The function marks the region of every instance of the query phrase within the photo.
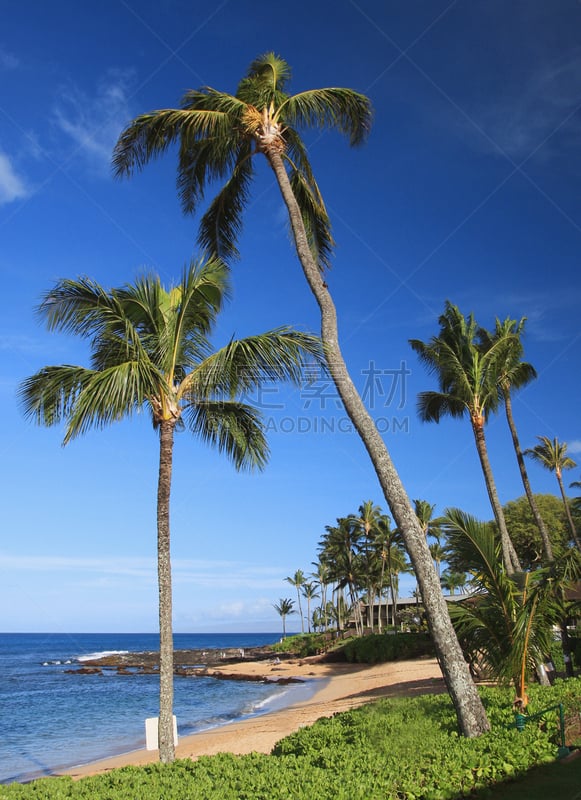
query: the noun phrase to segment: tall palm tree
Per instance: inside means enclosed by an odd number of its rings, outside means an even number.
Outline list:
[[[504,362],[498,364],[498,386],[504,403],[505,413],[511,436],[524,489],[536,524],[540,533],[546,560],[548,562],[553,562],[553,553],[551,540],[532,491],[513,415],[511,393],[529,384],[537,375],[533,366],[527,362],[522,361],[523,349],[522,339],[526,318],[524,317],[518,322],[507,317],[502,323],[497,317],[495,324],[495,329],[493,333],[481,328],[477,334],[484,349],[491,347],[496,341],[505,340],[509,344],[504,355]]]
[[[307,156],[306,148],[299,134],[299,129],[334,129],[347,136],[352,145],[362,143],[371,126],[371,104],[366,96],[346,88],[311,89],[292,96],[286,92],[290,76],[289,64],[271,52],[253,61],[234,95],[207,88],[186,92],[180,109],[163,109],[139,116],[123,132],[114,150],[114,169],[118,176],[128,175],[167,150],[173,143],[179,143],[178,188],[185,213],[197,211],[207,185],[215,179],[226,181],[201,219],[200,242],[210,251],[227,257],[236,255],[236,240],[241,228],[242,213],[248,201],[255,157],[264,156],[273,172],[289,216],[295,247],[306,280],[320,309],[322,337],[332,378],[348,415],[369,454],[391,512],[403,534],[423,595],[430,627],[462,732],[473,737],[490,729],[485,711],[468,671],[452,627],[426,542],[384,441],[352,381],[340,349],[336,309],[322,270],[329,264],[333,244],[329,218]]]
[[[274,608],[281,617],[283,629],[282,628],[283,638],[286,638],[286,617],[289,615],[298,613],[294,609],[294,601],[291,599],[287,599],[281,598],[278,604],[273,604]]]
[[[285,580],[287,582],[295,588],[297,593],[299,612],[301,620],[301,630],[304,634],[304,620],[301,602],[301,590],[307,581],[306,577],[302,570],[298,569],[293,576],[286,577]]]
[[[428,370],[437,376],[440,391],[425,391],[418,395],[418,412],[421,420],[439,422],[441,417],[447,415],[458,418],[468,415],[471,424],[488,494],[501,537],[503,558],[508,572],[520,571],[521,566],[509,536],[488,456],[484,428],[489,413],[496,410],[498,403],[498,365],[504,363],[504,355],[508,345],[505,339],[495,342],[484,352],[476,346],[477,325],[472,314],[466,319],[455,305],[446,300],[444,313],[439,318],[440,332],[427,343],[417,339],[410,340],[410,344]]]
[[[563,470],[571,469],[577,466],[576,462],[567,455],[567,443],[559,441],[556,436],[553,440],[545,436],[537,436],[539,443],[533,448],[525,450],[525,455],[529,456],[546,469],[555,473],[563,501],[566,514],[572,537],[577,547],[581,552],[581,542],[578,536],[571,512],[568,499],[565,492],[562,476]]]
[[[180,283],[166,291],[157,277],[147,276],[130,285],[108,291],[88,278],[60,281],[44,297],[38,309],[50,328],[88,338],[91,350],[91,366],[47,366],[23,382],[19,393],[26,415],[38,423],[50,426],[66,421],[64,444],[93,427],[100,428],[144,408],[149,409],[160,443],[157,506],[157,535],[160,642],[160,707],[158,733],[160,758],[164,763],[174,759],[173,722],[173,653],[169,507],[175,432],[187,426],[192,433],[225,454],[238,469],[263,469],[269,453],[259,412],[236,399],[236,395],[277,377],[299,382],[307,353],[318,354],[317,339],[285,328],[230,343],[213,354],[209,337],[228,288],[228,269],[218,260],[212,259],[202,264],[192,264],[184,270]]]

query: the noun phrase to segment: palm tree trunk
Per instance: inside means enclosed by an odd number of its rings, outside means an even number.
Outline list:
[[[553,554],[551,541],[547,530],[535,500],[531,487],[513,417],[510,393],[509,389],[503,389],[503,393],[505,402],[505,411],[521,476],[522,483],[536,524],[540,533],[546,558],[549,563],[553,561]]]
[[[157,538],[160,646],[160,680],[158,742],[160,762],[171,763],[175,757],[175,747],[173,735],[173,669],[172,596],[172,583],[170,553],[170,523],[169,519],[173,448],[173,439],[175,422],[163,420],[160,425],[160,456],[158,482],[157,511]]]
[[[563,501],[568,522],[573,539],[575,542],[577,547],[581,552],[581,542],[578,537],[570,509],[568,499],[566,495],[562,478],[561,470],[556,470],[556,475]]]
[[[471,417],[472,426],[478,453],[491,505],[500,534],[504,562],[507,573],[511,576],[515,571],[521,571],[521,566],[507,529],[503,511],[498,496],[488,456],[484,432],[484,424],[481,417]]]
[[[460,729],[465,736],[477,736],[491,729],[484,708],[472,679],[450,619],[447,607],[442,595],[428,547],[414,510],[402,484],[385,444],[352,381],[339,347],[336,311],[333,301],[319,269],[312,256],[300,211],[280,153],[274,148],[269,148],[265,153],[274,172],[289,215],[298,256],[306,279],[319,306],[321,314],[321,335],[327,356],[329,371],[348,415],[369,454],[394,520],[401,531],[421,589],[433,639],[448,689],[455,708]]]

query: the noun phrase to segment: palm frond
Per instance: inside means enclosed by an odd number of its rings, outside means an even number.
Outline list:
[[[426,391],[418,394],[417,405],[417,410],[420,420],[426,422],[434,422],[438,423],[443,416],[450,416],[454,418],[461,418],[467,411],[466,405],[447,394],[442,392]]]
[[[81,276],[77,280],[63,279],[57,282],[54,287],[45,294],[36,310],[37,315],[45,321],[49,330],[56,330],[88,337],[99,334],[106,326],[120,322],[122,315],[114,298],[95,281],[85,276]]]
[[[310,249],[314,259],[322,271],[331,266],[331,259],[334,243],[331,233],[331,227],[328,214],[317,186],[309,184],[302,172],[292,169],[289,177],[292,189],[300,209]]]
[[[45,367],[23,381],[18,390],[18,399],[25,416],[37,424],[49,427],[58,424],[67,418],[73,408],[77,397],[92,375],[93,371],[80,366],[66,365]]]
[[[251,391],[266,382],[284,380],[299,385],[307,380],[314,363],[321,369],[326,369],[322,343],[318,337],[283,327],[266,333],[231,342],[208,358],[194,370],[181,387],[181,394],[187,403],[189,398],[206,398],[216,395],[232,397],[236,394]]]
[[[224,453],[233,463],[237,470],[263,470],[268,459],[269,451],[259,411],[243,403],[232,401],[216,401],[208,400],[184,407],[183,417],[190,430],[208,444],[217,448],[220,453]]]
[[[142,169],[151,160],[161,155],[175,142],[179,139],[182,129],[189,119],[188,112],[181,109],[161,109],[138,116],[130,124],[122,133],[115,146],[112,160],[114,175],[120,177],[132,174],[133,171]],[[205,121],[208,128],[212,118],[208,117]]]
[[[301,128],[334,129],[349,137],[350,146],[360,145],[365,139],[371,127],[372,117],[371,101],[364,95],[347,88],[325,88],[307,91],[288,97],[277,110],[277,117],[288,126]]]
[[[101,428],[130,414],[144,403],[154,390],[159,395],[160,387],[159,376],[152,372],[150,365],[137,362],[128,362],[100,371],[66,365],[44,368],[23,382],[19,394],[24,413],[38,424],[52,426],[66,420],[66,429],[63,445],[92,428]]]
[[[248,201],[253,170],[250,154],[250,144],[245,142],[240,149],[237,163],[225,185],[214,199],[201,220],[198,241],[208,252],[217,254],[221,258],[227,259],[240,257],[236,245],[236,241],[242,229],[242,215]]]

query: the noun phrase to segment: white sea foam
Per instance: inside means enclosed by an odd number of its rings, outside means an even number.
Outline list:
[[[125,650],[109,650],[107,651],[102,651],[78,656],[76,660],[79,662],[84,662],[89,660],[93,660],[114,655],[126,654],[131,651]]]

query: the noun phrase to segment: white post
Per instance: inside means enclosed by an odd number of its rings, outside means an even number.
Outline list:
[[[145,719],[146,749],[149,751],[158,749],[158,717]],[[173,734],[174,744],[176,747],[178,743],[177,722],[175,714],[173,717]]]

